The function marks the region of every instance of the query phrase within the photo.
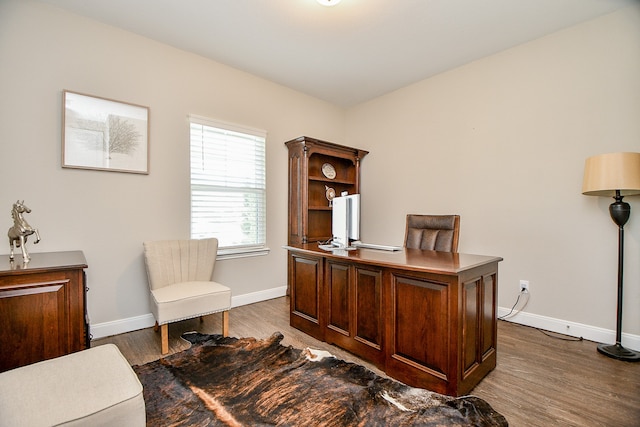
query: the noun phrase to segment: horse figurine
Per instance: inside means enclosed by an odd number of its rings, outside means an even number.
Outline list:
[[[18,200],[13,206],[11,214],[14,222],[14,226],[8,229],[9,242],[11,250],[10,255],[10,260],[14,260],[14,248],[21,248],[23,257],[23,261],[28,262],[30,258],[27,251],[26,246],[28,236],[35,234],[36,238],[34,243],[37,244],[40,240],[40,236],[37,229],[31,227],[23,217],[23,213],[30,213],[31,209],[26,206],[23,201],[21,202]]]

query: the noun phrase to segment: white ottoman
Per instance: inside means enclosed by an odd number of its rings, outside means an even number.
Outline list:
[[[142,385],[132,368],[116,346],[111,343],[71,354],[0,373],[0,426],[122,426],[145,426],[146,419]]]

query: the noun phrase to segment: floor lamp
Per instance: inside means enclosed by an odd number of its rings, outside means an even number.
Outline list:
[[[640,194],[640,153],[632,153],[627,152],[604,154],[586,158],[582,193],[586,195],[605,196],[613,197],[615,201],[609,207],[611,217],[619,229],[618,238],[618,284],[616,341],[614,345],[599,344],[597,348],[600,353],[619,360],[632,361],[640,361],[640,353],[623,347],[621,343],[622,327],[623,283],[624,226],[630,215],[630,205],[622,200],[624,196]]]

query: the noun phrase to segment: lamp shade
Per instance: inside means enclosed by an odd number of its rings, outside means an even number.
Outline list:
[[[626,196],[640,194],[640,153],[626,152],[610,153],[593,156],[586,159],[584,173],[582,192],[584,195],[607,196],[614,197],[617,189],[621,196]]]

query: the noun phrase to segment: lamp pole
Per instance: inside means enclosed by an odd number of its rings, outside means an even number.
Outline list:
[[[624,227],[630,216],[630,205],[623,200],[620,190],[616,190],[614,198],[616,201],[609,206],[610,215],[615,224],[618,225],[618,263],[617,306],[616,343],[613,345],[599,344],[597,348],[598,352],[605,355],[619,360],[632,361],[640,361],[640,353],[623,347],[621,342],[622,328],[623,290]]]

